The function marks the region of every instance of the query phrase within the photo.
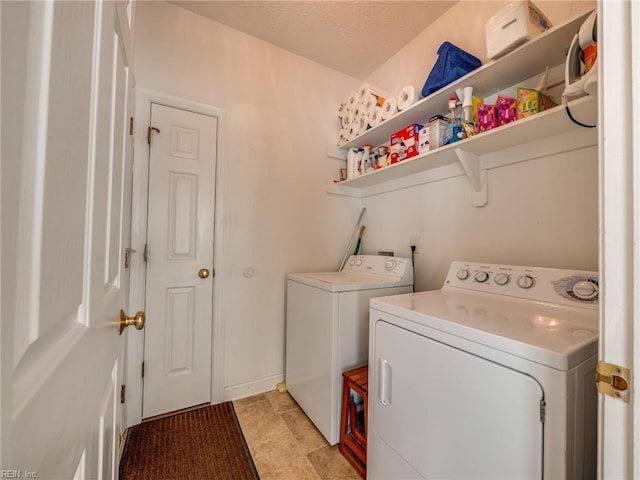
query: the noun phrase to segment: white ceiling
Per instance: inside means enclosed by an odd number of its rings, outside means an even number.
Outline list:
[[[223,1],[174,0],[170,2],[221,23],[324,65],[360,79],[365,78],[440,16],[454,4],[455,0],[435,0],[407,1],[397,0],[375,1],[371,0],[337,1],[314,0],[310,1],[276,0],[247,1],[243,0]]]

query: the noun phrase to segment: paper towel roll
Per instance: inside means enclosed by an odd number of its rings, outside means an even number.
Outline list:
[[[363,115],[363,116],[359,117],[349,126],[347,136],[350,142],[360,135],[365,132],[368,126],[368,121],[367,117]]]
[[[386,120],[390,118],[397,113],[397,101],[395,97],[391,97],[386,99],[382,106],[382,120]]]
[[[357,122],[354,122],[348,127],[347,132],[347,137],[349,141],[351,141],[355,139],[359,134],[358,127],[359,129]]]
[[[353,111],[356,119],[357,119],[363,115],[367,115],[368,113],[368,109],[366,104],[362,103],[358,103]]]
[[[358,134],[361,134],[365,132],[369,127],[368,117],[366,114],[362,114],[357,120],[358,126]]]
[[[381,97],[385,98],[388,96],[385,92],[380,89],[376,87],[372,87],[367,83],[363,83],[358,90],[359,100],[362,103],[366,103],[370,95],[374,95],[376,97]]]
[[[337,112],[337,116],[342,119],[346,113],[347,111],[347,103],[346,101],[342,101],[340,105]]]
[[[381,107],[374,107],[369,114],[368,118],[369,126],[370,124],[372,128],[378,125],[383,121],[382,112],[383,112]]]
[[[366,110],[369,115],[376,107],[382,107],[383,103],[386,100],[382,97],[371,94],[367,99],[365,102]]]
[[[359,100],[359,93],[357,92],[352,92],[349,97],[347,104],[348,110],[349,110],[353,111]]]
[[[343,145],[349,141],[348,137],[348,133],[347,129],[344,129],[344,128],[339,131],[337,141],[337,146],[339,147]]]
[[[407,86],[402,89],[397,98],[397,106],[398,110],[403,110],[411,106],[417,99],[417,94],[416,89],[412,86]]]
[[[346,129],[352,124],[355,122],[355,115],[353,111],[349,111],[343,116],[342,121],[342,127]]]
[[[347,179],[353,178],[355,174],[354,173],[356,169],[355,164],[357,152],[357,148],[351,147],[353,148],[350,148],[347,154]]]

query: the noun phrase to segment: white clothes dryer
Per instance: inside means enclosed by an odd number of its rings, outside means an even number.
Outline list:
[[[331,445],[338,444],[343,371],[367,364],[368,358],[369,300],[374,297],[411,292],[413,281],[411,260],[405,258],[362,255],[350,257],[342,272],[294,273],[288,275],[287,286],[286,353],[286,383],[288,391]]]
[[[594,272],[452,262],[442,289],[435,291],[372,299],[370,316],[369,404],[367,474],[369,480],[390,479],[596,479],[597,396],[594,378],[597,359],[598,320],[598,275]]]

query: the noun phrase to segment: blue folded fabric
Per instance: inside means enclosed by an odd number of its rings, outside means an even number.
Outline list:
[[[422,90],[422,96],[425,97],[449,84],[481,66],[481,62],[479,59],[449,42],[445,42],[438,48],[438,58],[434,66],[429,74]]]

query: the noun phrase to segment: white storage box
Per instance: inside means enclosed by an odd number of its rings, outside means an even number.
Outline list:
[[[429,126],[427,125],[422,128],[419,133],[419,140],[418,149],[420,156],[430,150],[429,141],[430,141],[429,136]]]
[[[429,136],[429,150],[433,150],[445,145],[444,144],[444,134],[449,122],[446,118],[441,115],[436,115],[431,117],[428,124],[429,130],[428,132]]]
[[[485,27],[486,35],[487,57],[494,59],[505,54],[549,28],[551,24],[545,15],[532,3],[526,0],[518,0],[509,4],[488,20]]]

